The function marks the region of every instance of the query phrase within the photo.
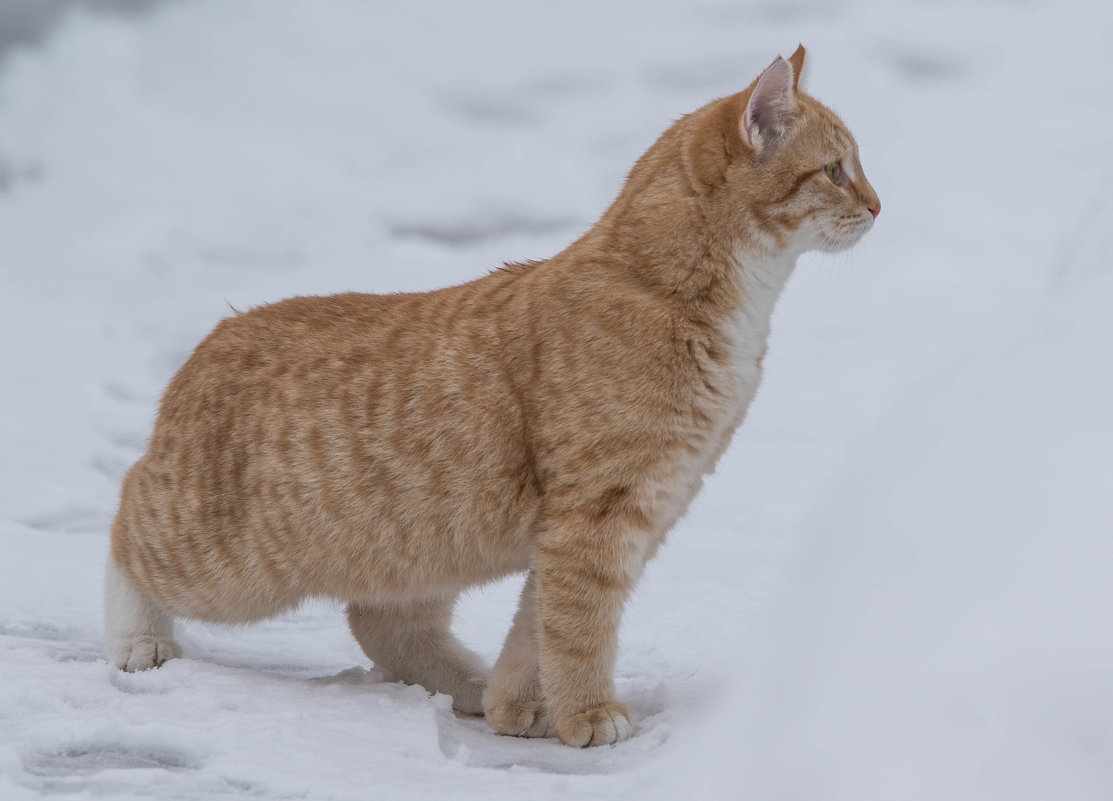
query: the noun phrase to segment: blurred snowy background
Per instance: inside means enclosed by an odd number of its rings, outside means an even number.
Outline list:
[[[1094,0],[686,0],[424,3],[267,0],[0,0],[0,798],[384,798],[987,799],[1113,799],[1113,172],[1113,6]],[[469,279],[506,260],[549,256],[576,237],[611,201],[633,161],[675,117],[748,84],[767,63],[802,41],[811,51],[811,92],[844,115],[885,208],[873,232],[849,255],[802,259],[775,317],[765,385],[720,469],[645,575],[624,622],[617,686],[639,716],[634,738],[615,747],[585,751],[491,735],[482,720],[456,718],[446,699],[378,680],[330,603],[249,629],[184,625],[185,658],[145,675],[121,675],[101,659],[101,571],[121,474],[140,455],[162,387],[193,346],[228,311],[298,294],[424,289]],[[512,580],[467,597],[457,623],[464,640],[493,660],[509,623],[518,584]]]

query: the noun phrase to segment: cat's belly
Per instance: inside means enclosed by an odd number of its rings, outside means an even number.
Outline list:
[[[429,523],[417,526],[408,522],[381,525],[376,531],[367,530],[356,549],[337,547],[331,555],[331,564],[317,566],[307,573],[307,593],[372,604],[446,596],[529,568],[533,552],[535,507],[508,505],[490,509],[480,518],[465,515],[453,516],[453,509],[430,504],[423,507],[420,517]],[[332,537],[326,534],[315,539],[326,541]]]

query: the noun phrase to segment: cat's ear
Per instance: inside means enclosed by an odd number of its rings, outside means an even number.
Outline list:
[[[801,91],[802,86],[806,87],[807,81],[805,74],[805,63],[806,51],[803,45],[799,44],[795,52],[789,57],[788,62],[792,66],[794,75],[793,87],[794,91]]]
[[[779,56],[759,77],[750,94],[740,125],[743,140],[757,153],[772,148],[786,135],[796,108],[795,95],[796,76],[792,64]]]

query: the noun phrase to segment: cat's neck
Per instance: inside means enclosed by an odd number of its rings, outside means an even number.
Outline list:
[[[576,257],[617,263],[647,289],[668,298],[694,317],[710,319],[743,314],[757,330],[767,332],[768,322],[778,298],[792,272],[799,254],[762,230],[758,219],[732,218],[729,223],[708,212],[708,201],[693,192],[674,144],[664,138],[637,163],[622,192],[597,224],[569,249]]]
[[[767,335],[769,322],[776,303],[795,267],[798,254],[791,251],[763,249],[754,251],[739,249],[733,258],[741,286],[741,302],[737,308],[738,313],[748,318],[752,325],[762,327]]]

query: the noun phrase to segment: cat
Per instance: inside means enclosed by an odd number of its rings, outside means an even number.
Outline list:
[[[125,476],[106,574],[106,651],[109,661],[128,671],[154,667],[181,654],[172,634],[174,616],[239,624],[277,615],[313,595],[344,600],[351,631],[370,660],[399,680],[451,695],[459,711],[484,715],[499,734],[555,737],[575,747],[616,743],[633,733],[630,710],[615,698],[613,676],[620,616],[633,585],[728,444],[758,388],[773,307],[801,252],[847,249],[872,227],[881,205],[862,170],[855,141],[838,117],[799,88],[806,54],[802,45],[788,60],[779,57],[740,93],[715,101],[675,122],[635,164],[616,200],[594,227],[549,260],[507,265],[469,283],[428,293],[291,298],[224,319],[200,344],[167,387],[147,451]],[[525,571],[520,604],[501,653],[491,670],[449,631],[453,606],[462,589]]]

